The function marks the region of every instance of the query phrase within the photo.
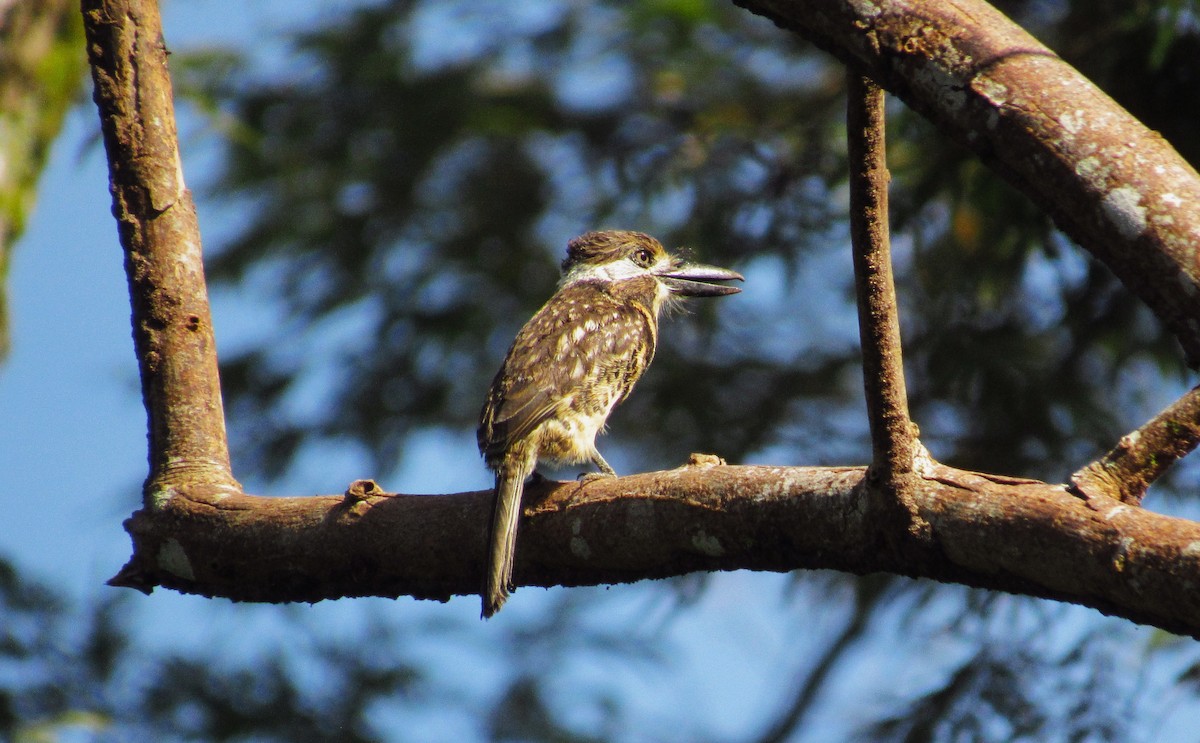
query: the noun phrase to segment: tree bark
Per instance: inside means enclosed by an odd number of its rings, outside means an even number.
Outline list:
[[[863,574],[882,571],[1072,602],[1200,639],[1200,593],[1191,588],[1200,570],[1200,525],[1104,499],[1102,507],[1071,494],[1065,486],[959,471],[924,460],[914,498],[921,518],[932,526],[933,541],[917,540],[904,530],[885,534],[889,523],[862,485],[865,469],[700,465],[615,479],[530,486],[514,576],[519,585],[566,586],[623,583],[702,570],[790,570],[821,567]],[[134,557],[111,583],[149,592],[155,586],[246,601],[311,601],[348,596],[412,596],[439,600],[478,592],[492,492],[421,496],[384,494],[371,481],[358,481],[341,497],[271,498],[227,494],[215,489],[185,488],[158,509],[139,510],[126,525],[134,539]]]
[[[918,538],[929,539],[929,525],[921,520],[912,494],[917,484],[913,468],[918,442],[909,412],[903,364],[899,318],[891,262],[888,198],[890,176],[886,162],[885,96],[881,88],[872,80],[852,70],[847,73],[847,145],[849,164],[850,224],[866,407],[872,443],[872,460],[866,481],[872,493],[887,502],[881,510],[894,512],[894,520]]]
[[[1200,363],[1200,263],[1196,252],[1200,237],[1200,180],[1196,172],[1161,136],[1142,125],[1101,90],[996,9],[981,0],[873,0],[733,0],[737,4],[803,36],[878,82],[972,151],[1053,217],[1059,227],[1106,265],[1153,310],[1179,340],[1193,369]]]
[[[236,491],[241,490],[231,473],[220,390],[215,344],[203,270],[200,235],[192,196],[184,183],[177,141],[171,85],[156,0],[84,0],[82,5],[88,54],[110,171],[110,184],[131,297],[133,333],[148,421],[149,474],[143,490],[146,504],[170,498],[174,488],[192,483],[205,483]]]
[[[873,451],[873,467],[879,467],[887,473],[881,478],[886,483],[912,471],[915,441],[909,414],[902,355],[900,325],[891,262],[888,201],[889,172],[886,163],[884,97],[882,89],[868,78],[852,72],[848,76],[847,107],[851,239],[856,279],[856,295],[863,360],[864,382]]]
[[[1200,387],[1190,390],[1137,430],[1122,437],[1115,447],[1099,459],[1085,466],[1072,475],[1071,481],[1076,491],[1088,497],[1104,496],[1134,505],[1140,505],[1150,485],[1178,460],[1194,450],[1200,442]]]

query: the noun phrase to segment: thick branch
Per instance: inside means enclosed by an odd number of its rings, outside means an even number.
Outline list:
[[[1118,444],[1102,458],[1089,464],[1075,473],[1071,479],[1075,489],[1089,497],[1106,496],[1134,505],[1140,504],[1149,486],[1175,462],[1195,449],[1200,440],[1200,387],[1192,389],[1140,428],[1122,438]]]
[[[131,295],[133,332],[148,419],[150,472],[145,488],[147,503],[176,486],[197,482],[238,490],[230,470],[219,383],[214,339],[202,265],[200,237],[193,200],[184,183],[177,144],[171,87],[156,0],[83,0],[83,14],[94,88],[110,169],[110,185]]]
[[[1200,229],[1200,177],[1165,140],[1141,124],[1084,77],[983,0],[927,2],[920,0],[733,0],[738,4],[802,35],[874,79],[969,148],[1055,218],[1057,225],[1103,262],[1163,320],[1180,341],[1192,366],[1200,365],[1200,262],[1196,254]]]
[[[864,469],[702,466],[586,483],[548,483],[532,490],[514,576],[520,585],[583,585],[626,582],[702,570],[829,568],[863,574],[884,571],[1068,601],[1200,638],[1200,594],[1189,588],[1200,574],[1200,524],[1117,504],[1099,511],[1061,486],[983,476],[929,464],[915,495],[921,518],[931,525],[934,542],[915,539],[906,532],[881,535],[878,507],[861,486]],[[135,555],[112,583],[148,590],[160,585],[192,593],[256,601],[311,601],[346,596],[411,596],[439,599],[478,591],[491,491],[438,496],[384,495],[368,480],[343,497],[263,498],[187,487],[159,509],[138,511],[127,525],[135,541]]]

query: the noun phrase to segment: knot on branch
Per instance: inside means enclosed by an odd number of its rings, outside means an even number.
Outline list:
[[[343,495],[346,502],[359,502],[374,496],[382,495],[384,491],[376,482],[370,479],[360,479],[351,483]]]

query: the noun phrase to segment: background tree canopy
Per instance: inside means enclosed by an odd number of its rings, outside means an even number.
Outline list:
[[[414,429],[472,425],[483,389],[518,326],[551,294],[566,239],[595,226],[637,227],[717,262],[738,265],[752,278],[747,298],[668,328],[656,368],[613,421],[611,438],[635,468],[664,466],[695,450],[715,451],[733,461],[769,459],[814,463],[861,461],[866,450],[847,253],[842,68],[837,62],[760,19],[723,3],[660,2],[627,9],[620,4],[397,3],[365,7],[295,37],[294,76],[231,75],[229,57],[197,61],[187,80],[236,127],[216,193],[249,206],[247,225],[218,248],[212,274],[275,302],[284,321],[258,345],[223,360],[237,471],[279,475],[303,444],[351,439],[371,453],[377,472],[393,468]],[[1082,458],[1108,447],[1162,373],[1178,374],[1178,355],[1153,320],[1106,272],[1063,241],[1038,209],[917,118],[896,106],[891,161],[904,325],[914,414],[939,458],[963,466],[1062,479]],[[1173,104],[1195,86],[1174,61],[1192,41],[1184,20],[1150,5],[1111,10],[1101,26],[1093,7],[1016,3],[1006,9],[1104,85],[1131,93],[1124,104],[1187,151],[1188,120]],[[1108,38],[1107,51],[1059,39]]]
[[[236,474],[265,484],[334,446],[361,453],[365,476],[422,467],[481,467],[473,449],[443,451],[433,463],[407,456],[417,435],[439,430],[466,441],[491,377],[515,331],[552,292],[567,238],[596,226],[641,229],[748,276],[744,295],[668,320],[655,366],[613,418],[603,448],[621,472],[678,465],[689,451],[715,452],[733,462],[856,464],[868,460],[846,218],[843,69],[834,59],[730,4],[683,0],[576,2],[410,1],[354,4],[294,32],[285,62],[268,65],[233,48],[173,56],[177,93],[194,102],[223,144],[219,170],[200,205],[223,215],[220,242],[209,236],[211,280],[264,315],[254,341],[223,348],[222,371]],[[513,602],[533,606],[496,629],[425,610],[415,614],[368,601],[352,631],[333,636],[297,610],[274,610],[300,641],[247,640],[248,653],[229,662],[142,650],[117,604],[103,604],[73,631],[40,619],[62,611],[51,595],[13,574],[0,587],[13,630],[0,648],[6,666],[41,668],[37,676],[0,684],[0,728],[7,736],[88,720],[98,735],[207,740],[394,740],[451,737],[570,741],[655,739],[826,740],[845,734],[875,740],[1150,740],[1170,714],[1155,698],[1169,688],[1180,706],[1195,705],[1196,646],[1075,608],[896,579],[801,573],[770,580],[741,575],[757,624],[686,628],[716,580],[700,577],[601,591],[519,592]],[[1179,352],[1152,317],[1108,272],[1055,231],[1040,209],[898,104],[889,121],[894,239],[912,411],[930,448],[944,462],[971,468],[1060,480],[1172,397],[1185,378]],[[997,4],[1196,162],[1200,25],[1190,4],[1169,2],[1010,2]],[[798,648],[771,705],[722,728],[696,728],[664,695],[638,695],[641,675],[686,688],[673,643],[727,633],[762,633],[760,674],[782,648]],[[453,679],[438,661],[459,656],[455,668],[484,666],[486,684]]]

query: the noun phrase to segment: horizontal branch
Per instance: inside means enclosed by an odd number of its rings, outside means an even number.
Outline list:
[[[733,0],[737,4],[807,38],[875,80],[972,151],[1053,217],[1057,225],[1105,264],[1169,327],[1182,345],[1191,366],[1200,365],[1200,264],[1195,259],[1196,237],[1200,232],[1200,177],[1169,143],[1139,122],[1090,81],[984,0],[877,0],[868,3],[843,0]]]
[[[916,540],[906,532],[882,534],[878,507],[861,486],[865,469],[696,465],[617,479],[531,485],[514,576],[519,585],[590,585],[628,582],[704,570],[829,568],[857,573],[888,572],[1072,602],[1181,634],[1200,637],[1200,594],[1190,589],[1200,575],[1200,525],[1102,499],[1081,500],[1063,486],[966,472],[927,462],[913,497],[922,519],[930,525],[932,539]],[[440,600],[477,591],[482,573],[491,491],[441,495],[383,494],[372,481],[358,481],[342,496],[272,498],[228,494],[219,488],[186,487],[154,508],[137,511],[126,525],[134,540],[134,557],[110,583],[150,592],[156,585],[204,595],[263,602],[311,601],[350,596],[410,596]]]

